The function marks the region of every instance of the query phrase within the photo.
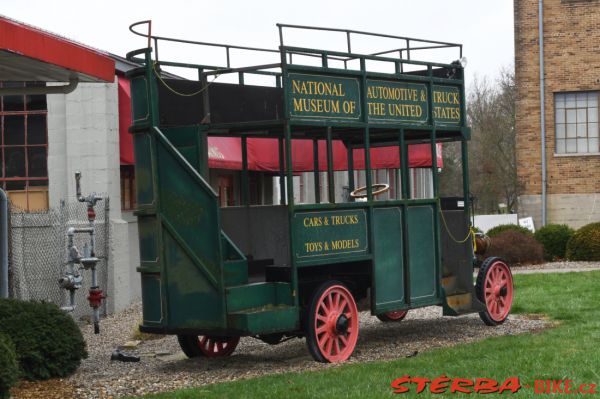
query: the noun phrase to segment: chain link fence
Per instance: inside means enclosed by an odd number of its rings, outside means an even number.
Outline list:
[[[45,211],[27,212],[10,203],[9,210],[9,297],[27,300],[41,300],[54,303],[61,307],[68,304],[68,292],[59,287],[58,280],[64,273],[67,260],[67,229],[71,227],[85,227],[89,225],[87,217],[87,208],[86,203],[61,201],[59,206]],[[106,198],[95,206],[96,216],[95,228],[96,238],[96,255],[100,260],[96,266],[99,286],[106,292],[108,280],[107,268],[109,233],[109,202]],[[84,316],[91,316],[91,309],[87,302],[87,296],[91,283],[91,271],[81,270],[84,279],[82,287],[76,293],[76,308],[73,315],[78,319]],[[80,251],[89,240],[89,234],[75,234],[75,244]],[[102,303],[101,314],[106,316],[106,302]]]

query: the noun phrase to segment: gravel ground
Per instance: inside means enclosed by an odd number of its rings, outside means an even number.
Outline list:
[[[141,304],[136,304],[127,310],[102,320],[100,335],[93,335],[91,326],[81,326],[88,345],[89,356],[74,375],[65,380],[54,380],[50,383],[32,383],[24,384],[12,394],[15,399],[28,398],[107,398],[165,391],[268,374],[307,370],[318,370],[338,366],[315,363],[308,353],[304,339],[293,339],[273,347],[253,338],[242,338],[236,351],[231,357],[224,359],[187,359],[180,350],[175,337],[169,336],[160,339],[143,341],[134,352],[142,355],[140,363],[124,363],[110,360],[111,351],[129,340],[141,315]],[[484,339],[491,336],[519,334],[542,329],[548,326],[549,322],[541,319],[512,316],[501,326],[494,328],[486,327],[476,314],[459,317],[441,317],[441,307],[430,307],[411,311],[405,320],[399,323],[382,323],[365,311],[360,314],[360,338],[350,363],[400,358],[414,355],[434,348],[445,347]]]

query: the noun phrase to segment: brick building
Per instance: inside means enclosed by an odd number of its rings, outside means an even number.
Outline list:
[[[598,126],[598,106],[600,86],[600,0],[514,0],[515,28],[515,67],[517,87],[516,121],[518,177],[523,185],[522,194],[519,199],[520,216],[533,216],[537,228],[542,225],[543,192],[542,175],[542,142],[540,66],[544,72],[544,107],[546,166],[546,223],[565,223],[575,227],[600,220],[600,154]],[[538,19],[540,3],[542,3],[542,24]],[[539,38],[540,24],[543,32],[541,44]],[[540,47],[543,54],[543,65],[540,61]]]

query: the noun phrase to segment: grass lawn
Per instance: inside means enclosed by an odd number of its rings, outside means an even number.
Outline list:
[[[519,313],[543,313],[553,320],[560,322],[560,326],[539,333],[491,338],[480,342],[426,352],[415,357],[390,361],[345,365],[320,371],[274,375],[171,392],[159,395],[151,395],[146,398],[312,398],[317,398],[446,397],[481,397],[477,394],[449,394],[437,395],[426,392],[416,394],[416,385],[410,383],[411,393],[395,395],[390,385],[394,379],[407,375],[434,379],[443,374],[452,378],[490,378],[500,381],[515,376],[520,378],[521,385],[533,385],[534,380],[559,380],[572,379],[576,388],[581,384],[600,384],[600,271],[580,273],[515,275],[516,297],[512,312]],[[559,397],[563,395],[535,395],[532,389],[522,388],[517,394],[505,393],[504,397]],[[565,397],[600,397],[600,393],[586,395],[574,394]],[[482,397],[499,396],[494,394]]]

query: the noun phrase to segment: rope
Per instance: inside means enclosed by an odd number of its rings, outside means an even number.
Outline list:
[[[449,236],[454,242],[458,244],[462,244],[468,241],[468,240],[472,235],[473,241],[473,245],[474,251],[477,251],[476,236],[476,232],[475,227],[471,225],[467,234],[464,239],[460,240],[454,237],[449,228],[445,219],[441,206],[441,202],[438,197],[437,202],[438,206],[440,215],[445,229]]]
[[[199,94],[206,90],[220,75],[217,74],[211,81],[212,82],[208,82],[206,86],[195,92],[191,93],[182,93],[177,91],[171,87],[165,82],[156,68],[157,63],[156,60],[153,64],[153,70],[156,76],[161,83],[170,91],[176,95],[184,97],[191,97]]]

